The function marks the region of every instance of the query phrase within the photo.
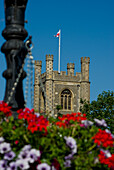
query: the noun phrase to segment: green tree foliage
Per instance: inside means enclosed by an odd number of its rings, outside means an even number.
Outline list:
[[[62,108],[62,106],[61,105],[57,105],[56,107],[57,111],[57,115],[58,117],[63,115],[61,114],[60,111]]]
[[[91,120],[95,120],[93,119],[96,118],[100,120],[103,119],[105,120],[108,126],[108,128],[114,135],[114,93],[113,91],[109,91],[107,92],[103,91],[102,93],[98,95],[97,100],[98,101],[92,101],[91,103],[81,100],[81,102],[82,106],[81,106],[80,110],[82,113],[86,113],[87,114],[87,118]]]
[[[57,105],[56,108],[58,112],[62,109],[62,106],[61,105]]]

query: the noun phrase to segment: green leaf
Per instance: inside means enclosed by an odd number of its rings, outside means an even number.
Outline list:
[[[23,136],[26,142],[29,143],[29,140],[25,134]]]

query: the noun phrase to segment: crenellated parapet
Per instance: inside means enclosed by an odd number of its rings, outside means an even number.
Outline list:
[[[35,65],[38,66],[42,66],[42,61],[36,60],[35,61]]]
[[[65,71],[61,71],[59,75],[57,71],[54,71],[53,74],[53,80],[58,81],[60,81],[67,82],[65,81],[72,82],[70,81],[75,82],[80,82],[81,80],[81,73],[77,73],[77,74],[73,76],[69,75],[67,75]]]
[[[51,54],[47,55],[46,56],[46,61],[53,61],[53,55],[49,55]]]
[[[35,73],[39,75],[41,74],[42,65],[42,61],[35,61]]]
[[[66,75],[66,71],[62,71],[61,70],[60,75],[65,76]]]
[[[88,57],[81,57],[81,63],[90,63],[90,58]]]

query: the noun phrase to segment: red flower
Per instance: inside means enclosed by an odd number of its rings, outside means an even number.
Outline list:
[[[52,167],[53,165],[55,169],[58,170],[60,169],[60,165],[56,158],[54,158],[52,163]]]
[[[28,127],[28,131],[29,130],[33,133],[36,131],[45,131],[43,132],[47,133],[47,126],[49,125],[49,121],[45,118],[42,116],[37,117],[34,113],[34,112],[33,108],[32,110],[29,110],[27,107],[25,110],[21,110],[20,112],[20,110],[18,111],[19,115],[18,114],[18,119],[23,119],[27,120]]]
[[[12,115],[11,108],[12,107],[8,106],[8,104],[3,101],[1,101],[0,104],[0,112],[3,112],[4,113],[6,117],[8,117]]]
[[[106,148],[106,147],[111,146],[109,147],[113,147],[114,143],[114,139],[112,137],[110,133],[108,133],[104,130],[99,129],[99,131],[96,135],[91,138],[94,139],[94,143],[98,144],[98,146],[102,145],[102,146]]]
[[[70,122],[71,120],[75,122],[76,121],[79,123],[81,123],[82,120],[86,120],[87,118],[86,119],[86,114],[76,113],[70,113],[72,114],[68,114],[61,116],[63,117],[58,117],[59,121],[55,123],[57,124],[55,125],[58,125],[60,127],[67,127],[72,124]]]
[[[112,156],[107,158],[105,157],[105,153],[102,151],[101,150],[99,155],[98,155],[100,163],[103,164],[108,165],[109,168],[113,169],[114,167],[114,154],[110,155]]]
[[[17,139],[14,143],[17,145],[19,142]]]

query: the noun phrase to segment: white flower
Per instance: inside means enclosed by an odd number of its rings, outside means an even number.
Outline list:
[[[82,120],[81,123],[85,125],[85,127],[92,126],[93,124],[93,122],[91,121],[86,120]]]
[[[32,148],[28,154],[28,158],[30,163],[32,163],[38,159],[41,155],[39,150],[33,149]]]
[[[25,145],[22,149],[18,156],[19,159],[26,159],[28,155],[29,151],[30,153],[31,145]]]
[[[2,137],[0,137],[0,143],[4,142],[4,138]]]
[[[9,152],[4,155],[4,159],[7,160],[11,160],[17,155],[12,151]]]
[[[30,153],[32,153],[36,155],[37,157],[41,157],[39,156],[41,155],[39,150],[33,149],[31,149]]]
[[[52,170],[56,170],[57,169],[53,166],[52,165]]]
[[[111,133],[108,129],[105,129],[106,132],[110,134],[111,134],[112,138],[114,138],[114,135],[112,134]]]
[[[22,149],[22,151],[29,151],[31,149],[31,145],[25,145]]]
[[[0,153],[3,154],[8,152],[12,149],[11,148],[9,143],[4,142],[0,144]]]
[[[7,164],[5,160],[0,160],[0,170],[6,170]]]
[[[70,159],[74,158],[73,157],[73,154],[68,154],[70,155],[65,156],[65,160]]]
[[[110,150],[106,150],[102,149],[100,150],[104,152],[106,158],[108,158],[112,156],[110,152],[108,151]]]
[[[107,129],[105,129],[106,132],[110,134],[112,133]]]
[[[68,168],[66,167],[71,167],[71,161],[70,160],[66,160],[64,163],[65,167]]]
[[[102,126],[107,127],[107,125],[104,119],[100,120],[95,118],[94,120],[98,126]]]
[[[77,153],[77,145],[71,150],[72,154],[73,154]]]
[[[99,162],[99,160],[96,156],[94,159],[94,164],[100,163]]]
[[[17,167],[16,162],[12,162],[8,165],[11,165],[6,169],[9,170],[17,170]]]
[[[40,113],[35,113],[35,114],[38,118],[40,115]]]
[[[42,163],[37,166],[37,170],[51,170],[51,167],[46,163]]]
[[[71,137],[66,137],[65,135],[64,139],[66,140],[66,144],[72,149],[74,149],[76,147],[76,143],[75,139]]]
[[[21,151],[18,156],[19,159],[26,159],[29,151]]]
[[[24,159],[20,159],[16,161],[16,163],[17,167],[18,167],[23,170],[25,170],[29,168],[29,165],[27,160],[26,159],[22,160]]]

